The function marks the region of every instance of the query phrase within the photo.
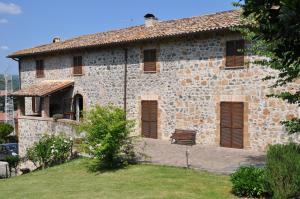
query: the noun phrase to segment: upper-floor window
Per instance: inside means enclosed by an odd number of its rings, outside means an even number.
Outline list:
[[[156,68],[157,56],[156,49],[148,49],[143,51],[144,63],[144,72],[156,72]]]
[[[42,60],[36,60],[36,77],[39,78],[44,77],[44,61]]]
[[[83,67],[82,60],[82,56],[74,56],[73,59],[73,74],[76,75],[81,75],[83,74],[82,65]]]
[[[244,65],[244,40],[235,40],[233,41],[227,41],[226,44],[226,67],[243,67]]]

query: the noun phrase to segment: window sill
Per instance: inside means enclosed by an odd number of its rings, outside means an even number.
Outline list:
[[[229,70],[235,70],[242,69],[246,69],[246,67],[245,66],[241,66],[229,67],[226,66],[222,69]]]
[[[85,74],[73,74],[73,76],[83,76]]]
[[[144,74],[152,74],[159,73],[157,71],[143,71]]]

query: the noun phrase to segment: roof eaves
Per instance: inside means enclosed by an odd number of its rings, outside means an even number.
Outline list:
[[[192,31],[183,33],[175,34],[161,35],[152,37],[148,37],[140,39],[125,40],[121,41],[102,43],[98,44],[88,45],[73,47],[68,47],[60,49],[56,49],[48,50],[40,52],[36,52],[20,54],[12,54],[7,56],[7,58],[19,58],[31,56],[35,55],[39,55],[52,53],[59,52],[74,50],[78,50],[83,49],[90,48],[105,47],[117,45],[121,45],[131,43],[147,41],[155,39],[169,38],[178,37],[195,34],[209,32],[213,32],[223,30],[229,30],[230,28],[237,27],[241,26],[241,24],[235,24],[228,26],[224,27],[220,27],[203,29],[198,31]]]

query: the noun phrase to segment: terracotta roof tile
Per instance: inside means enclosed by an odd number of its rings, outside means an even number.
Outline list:
[[[58,81],[54,80],[46,80],[30,86],[29,87],[23,88],[11,94],[13,96],[33,96],[42,97],[63,89],[73,85],[74,83],[74,81],[70,80],[62,80]]]
[[[63,41],[39,46],[18,51],[17,51],[7,57],[14,58],[36,54],[56,52],[57,51],[69,50],[82,48],[102,46],[132,42],[159,38],[176,36],[200,32],[219,30],[241,25],[240,16],[240,10],[232,10],[209,15],[206,15],[176,20],[164,21],[156,23],[154,26],[146,27],[144,25],[131,27],[123,29],[86,35]]]
[[[4,90],[0,90],[0,97],[1,97],[5,96],[6,92]]]
[[[5,121],[6,119],[6,114],[4,112],[0,112],[0,121]]]

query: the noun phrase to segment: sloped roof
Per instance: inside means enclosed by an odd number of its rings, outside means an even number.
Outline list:
[[[46,96],[68,87],[73,86],[74,82],[73,80],[46,80],[33,85],[23,88],[11,94],[13,96],[21,96],[34,97],[32,96],[38,97],[42,97]]]
[[[241,10],[232,10],[230,11],[221,12],[213,14],[181,19],[177,20],[164,21],[156,23],[154,26],[149,27],[145,27],[145,25],[131,27],[123,29],[87,35],[82,36],[55,43],[52,43],[31,48],[21,50],[13,53],[8,56],[10,58],[15,58],[37,54],[49,53],[53,52],[76,49],[92,47],[104,46],[140,41],[169,37],[177,36],[201,32],[221,30],[241,25],[240,16]]]

